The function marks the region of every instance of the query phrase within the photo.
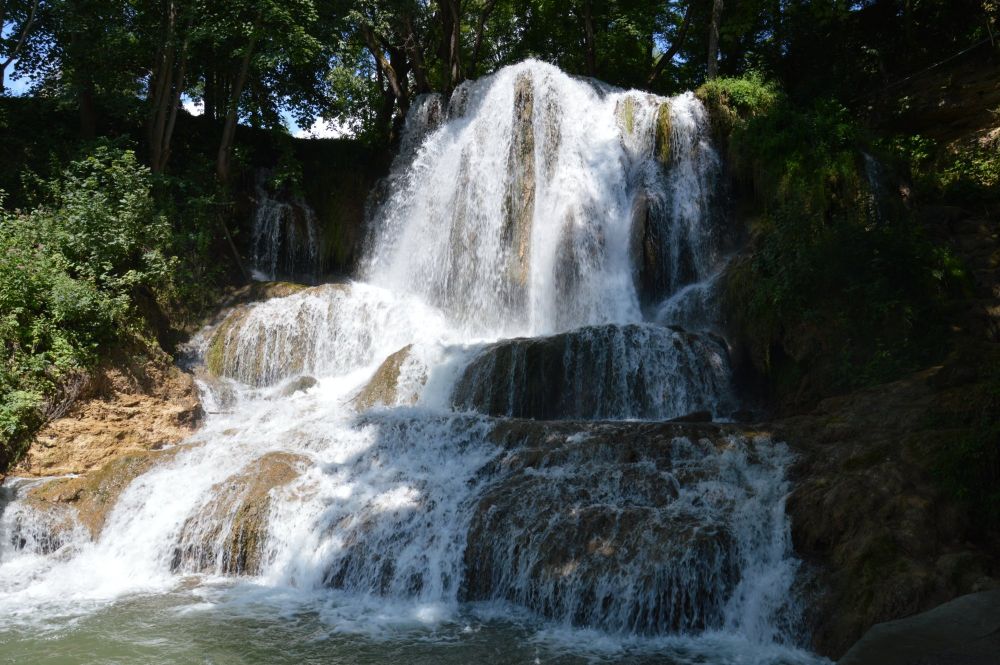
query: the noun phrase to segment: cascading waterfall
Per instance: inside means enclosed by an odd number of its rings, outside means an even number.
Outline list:
[[[722,650],[740,662],[811,662],[810,656],[783,645],[795,641],[794,560],[783,507],[788,453],[782,445],[725,426],[654,423],[700,411],[725,421],[736,408],[724,343],[714,322],[713,288],[728,249],[715,183],[719,167],[704,108],[691,93],[668,99],[573,79],[550,65],[529,61],[460,87],[447,105],[437,96],[415,102],[382,205],[375,211],[359,282],[312,287],[284,297],[241,307],[191,343],[204,366],[201,385],[213,415],[187,443],[165,452],[122,490],[96,537],[43,516],[28,484],[9,484],[0,511],[0,607],[16,622],[31,623],[46,609],[73,616],[128,593],[176,590],[181,579],[244,579],[276,598],[315,602],[324,623],[370,633],[372,626],[484,625],[529,613],[545,627],[603,631],[601,640],[645,640],[678,661]]]
[[[320,270],[319,243],[319,232],[315,213],[305,201],[298,197],[286,201],[273,197],[266,185],[268,172],[259,173],[256,189],[256,206],[253,217],[251,259],[254,277],[261,280],[296,279],[314,284],[318,279]]]

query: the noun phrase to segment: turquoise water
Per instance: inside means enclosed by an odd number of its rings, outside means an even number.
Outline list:
[[[207,584],[156,595],[130,596],[102,606],[34,608],[30,615],[7,617],[0,625],[0,662],[46,665],[91,664],[177,664],[222,665],[306,663],[380,665],[536,664],[576,665],[585,663],[774,665],[816,663],[817,659],[797,650],[743,643],[729,635],[657,639],[619,638],[600,633],[546,624],[507,607],[481,606],[442,608],[419,606],[392,606],[380,599],[360,599],[331,592],[303,600],[301,592],[249,585]]]

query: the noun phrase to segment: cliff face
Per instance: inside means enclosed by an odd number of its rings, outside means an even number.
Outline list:
[[[141,454],[177,443],[193,433],[203,413],[192,377],[178,368],[166,354],[147,356],[123,351],[112,355],[82,380],[79,392],[64,414],[50,421],[41,429],[26,456],[13,473],[20,476],[46,476],[88,473],[123,455]]]
[[[872,625],[922,612],[963,594],[1000,587],[997,534],[988,530],[967,502],[959,501],[943,479],[954,450],[976,436],[984,410],[995,408],[996,373],[1000,350],[986,343],[952,354],[945,363],[894,382],[822,401],[812,412],[773,423],[774,436],[789,443],[798,456],[790,472],[794,488],[787,503],[796,552],[809,564],[805,588],[815,649],[826,656],[839,657]]]

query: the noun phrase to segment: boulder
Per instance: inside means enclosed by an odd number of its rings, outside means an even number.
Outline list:
[[[211,488],[210,499],[199,512],[189,517],[182,528],[171,566],[174,571],[207,572],[230,575],[253,575],[259,573],[266,560],[265,546],[271,503],[271,491],[291,483],[309,461],[304,457],[284,452],[271,452],[252,462],[236,474]]]
[[[838,665],[995,665],[1000,661],[1000,588],[963,596],[923,613],[874,626],[838,661]]]
[[[543,419],[668,419],[699,411],[730,413],[730,395],[728,361],[725,347],[709,336],[648,325],[610,325],[585,328],[548,337],[511,339],[489,345],[472,360],[458,380],[452,398],[456,408],[497,416]]]
[[[369,409],[376,405],[382,405],[387,406],[397,404],[401,396],[397,392],[402,365],[410,357],[414,345],[410,344],[397,351],[386,358],[354,400],[355,408],[360,411]],[[405,398],[411,404],[415,402],[417,395],[410,395]]]

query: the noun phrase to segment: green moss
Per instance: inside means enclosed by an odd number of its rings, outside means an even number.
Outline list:
[[[621,111],[621,119],[625,132],[630,135],[634,134],[635,124],[635,104],[634,100],[631,96],[627,96],[623,99]]]
[[[224,376],[226,372],[227,344],[229,335],[234,328],[238,327],[246,315],[247,309],[241,308],[229,314],[216,329],[210,341],[205,357],[206,368],[213,376]]]
[[[655,149],[657,158],[661,163],[665,165],[670,163],[672,130],[669,103],[663,103],[658,106],[656,122]]]

